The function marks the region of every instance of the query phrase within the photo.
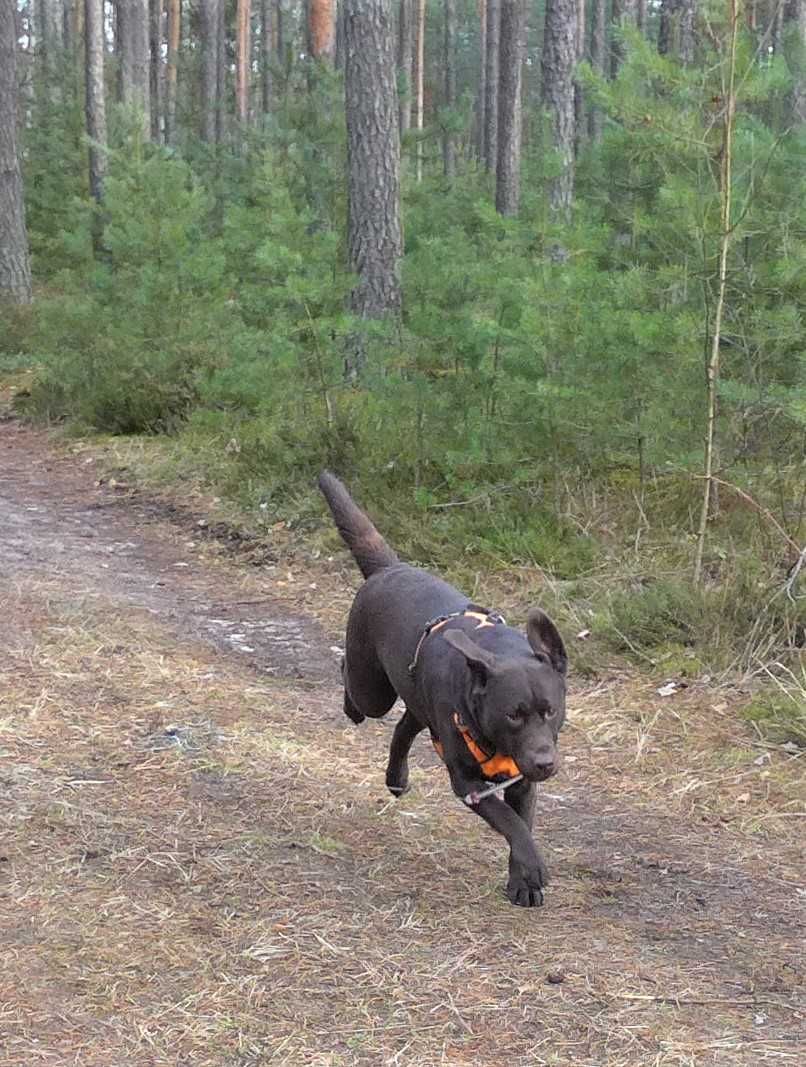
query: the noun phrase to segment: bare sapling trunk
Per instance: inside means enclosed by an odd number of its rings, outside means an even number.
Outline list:
[[[7,301],[18,304],[26,304],[31,302],[31,282],[29,252],[24,209],[23,187],[17,141],[18,117],[18,92],[16,58],[17,49],[16,0],[0,0],[0,302]]]
[[[696,550],[694,577],[696,583],[700,582],[712,492],[714,485],[714,463],[716,434],[717,394],[719,379],[721,332],[725,303],[728,257],[732,238],[731,215],[732,152],[736,101],[736,60],[738,36],[738,0],[728,0],[729,12],[728,49],[727,68],[723,77],[722,96],[725,101],[721,133],[719,182],[720,196],[720,238],[717,279],[717,293],[712,330],[710,354],[706,374],[706,431],[704,463],[704,483]]]

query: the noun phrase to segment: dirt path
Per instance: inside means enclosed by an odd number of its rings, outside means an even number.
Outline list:
[[[665,702],[650,683],[614,679],[574,694],[563,775],[542,790],[538,823],[554,877],[544,909],[513,909],[503,898],[504,846],[450,797],[444,772],[423,744],[417,751],[412,794],[397,804],[384,793],[382,774],[391,721],[356,730],[341,716],[332,635],[316,618],[318,603],[348,601],[337,567],[272,561],[270,549],[247,545],[240,563],[219,546],[232,535],[189,512],[98,481],[94,462],[58,451],[39,433],[7,421],[0,433],[0,1064],[157,1065],[507,1065],[652,1065],[806,1063],[806,903],[803,759],[756,743],[725,695],[697,689]]]

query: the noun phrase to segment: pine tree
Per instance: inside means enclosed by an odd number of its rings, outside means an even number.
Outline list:
[[[103,0],[84,0],[85,44],[86,48],[85,99],[86,128],[89,147],[89,189],[96,206],[93,234],[93,243],[96,254],[101,250],[102,236],[102,220],[99,209],[103,202],[106,167],[107,139],[104,82],[104,9]]]
[[[575,109],[575,91],[574,70],[576,62],[577,34],[576,20],[577,16],[576,0],[547,0],[542,69],[543,99],[552,116],[553,132],[553,145],[559,158],[559,175],[552,181],[550,189],[550,204],[553,212],[560,217],[567,217],[570,212],[574,187]]]
[[[402,245],[400,214],[400,157],[395,70],[390,0],[345,0],[345,90],[348,168],[348,243],[351,266],[358,278],[351,297],[352,311],[361,318],[372,319],[398,315],[401,307],[400,264]],[[362,360],[360,351],[356,358],[348,361],[347,372],[351,377],[360,372]]]
[[[17,47],[16,0],[0,0],[0,299],[22,304],[31,301],[31,281],[22,184],[17,143],[17,76],[16,59]]]
[[[507,216],[517,215],[520,199],[521,124],[522,120],[521,89],[523,60],[522,52],[525,12],[523,0],[501,0],[501,11],[499,45],[499,68],[496,197],[496,208],[500,214]]]
[[[456,107],[456,39],[457,27],[456,0],[444,0],[444,43],[443,56],[444,78],[444,105],[449,113]],[[456,148],[449,114],[448,125],[443,134],[443,170],[447,178],[455,177],[456,170]]]

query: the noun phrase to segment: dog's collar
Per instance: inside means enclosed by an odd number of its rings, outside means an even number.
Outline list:
[[[505,619],[500,613],[487,610],[470,604],[466,609],[448,614],[437,616],[427,623],[417,643],[412,660],[407,669],[410,675],[414,675],[422,646],[430,634],[442,628],[446,623],[455,618],[466,617],[478,619],[477,629],[486,626],[492,626],[498,624],[505,624]]]
[[[472,735],[470,729],[463,721],[458,712],[454,712],[453,719],[454,724],[477,763],[484,777],[491,778],[504,774],[510,777],[518,776],[522,773],[513,758],[499,753],[489,754],[482,748]],[[432,735],[432,743],[438,755],[444,762],[444,746],[440,739]]]

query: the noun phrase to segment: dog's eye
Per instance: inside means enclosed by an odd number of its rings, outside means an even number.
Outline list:
[[[521,725],[525,716],[521,710],[506,712],[506,717],[509,722],[514,725]]]

